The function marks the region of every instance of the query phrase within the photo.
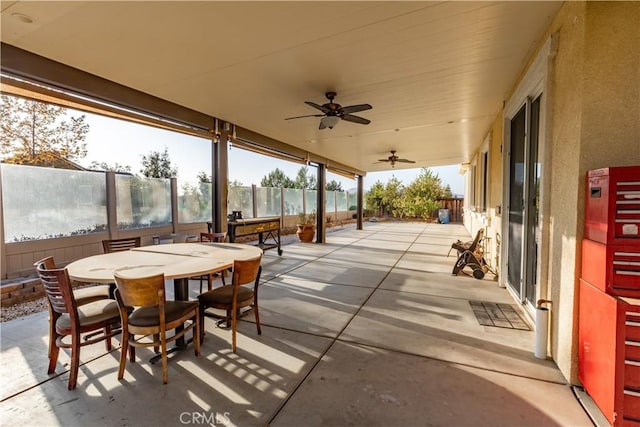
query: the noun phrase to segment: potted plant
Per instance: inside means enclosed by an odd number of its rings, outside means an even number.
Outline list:
[[[316,215],[315,211],[308,214],[302,213],[299,214],[299,221],[298,221],[296,234],[301,242],[305,242],[307,243],[312,242],[315,234],[315,229]]]

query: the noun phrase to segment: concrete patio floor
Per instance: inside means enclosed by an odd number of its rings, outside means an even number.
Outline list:
[[[245,317],[239,326],[237,354],[231,353],[230,331],[216,327],[213,319],[205,319],[207,336],[198,358],[191,349],[173,355],[169,363],[169,384],[162,385],[161,365],[147,363],[152,353],[139,348],[137,364],[128,363],[123,381],[117,381],[119,346],[107,354],[102,343],[82,348],[77,389],[67,391],[69,353],[61,351],[55,375],[47,376],[47,313],[40,313],[1,324],[0,394],[0,424],[4,426],[150,426],[154,425],[391,426],[401,425],[474,426],[590,426],[594,425],[553,362],[533,357],[534,332],[478,325],[468,300],[478,300],[514,304],[506,289],[500,288],[490,275],[481,281],[467,276],[450,276],[456,258],[446,256],[452,241],[471,239],[463,226],[419,223],[366,223],[363,231],[349,227],[327,234],[327,244],[288,244],[280,258],[275,251],[265,251],[259,296],[262,334],[257,335],[252,315]],[[194,299],[199,286],[194,283],[191,289]]]

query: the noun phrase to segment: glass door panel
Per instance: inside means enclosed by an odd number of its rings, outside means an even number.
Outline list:
[[[508,283],[519,297],[521,298],[523,241],[524,216],[525,152],[526,126],[526,106],[525,104],[511,121],[509,168],[509,191],[508,228],[507,279]]]

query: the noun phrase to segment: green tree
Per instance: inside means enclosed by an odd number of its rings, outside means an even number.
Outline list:
[[[389,212],[396,217],[403,217],[401,198],[404,192],[404,187],[398,177],[392,176],[385,186],[382,196],[382,206],[383,212]]]
[[[439,177],[428,168],[422,168],[417,178],[410,184],[406,187],[404,193],[396,205],[403,216],[415,218],[430,218],[439,206],[437,200],[444,196],[445,190]]]
[[[73,116],[66,120],[68,109],[32,100],[19,98],[3,94],[0,98],[0,154],[6,163],[22,164],[54,167],[63,165],[59,159],[75,160],[85,157],[87,153],[85,140],[90,127],[85,121],[85,115]]]
[[[199,202],[200,208],[200,212],[211,211],[212,202],[213,196],[213,182],[212,177],[205,172],[200,170],[197,175],[199,194],[197,197]],[[193,195],[191,196],[195,198],[197,196]],[[185,190],[185,196],[187,193]]]
[[[378,210],[380,215],[391,213],[394,217],[425,218],[431,218],[439,206],[438,199],[446,197],[450,197],[451,191],[449,187],[444,187],[440,178],[428,168],[422,168],[417,178],[407,186],[403,186],[399,180],[394,176],[384,185],[379,181],[374,184],[365,196],[368,208]]]
[[[294,188],[294,182],[290,178],[285,175],[283,171],[277,168],[265,176],[261,180],[261,187],[265,187],[280,188],[280,187],[287,188]]]
[[[88,167],[93,170],[110,171],[118,172],[123,173],[131,173],[131,166],[127,166],[121,165],[117,162],[112,165],[105,162],[101,162],[93,161]]]
[[[453,194],[451,188],[449,184],[448,183],[444,189],[443,198],[453,198]]]
[[[331,191],[337,191],[341,192],[345,191],[342,188],[342,184],[334,180],[332,180],[326,184],[326,190]]]
[[[196,177],[199,183],[212,183],[212,177],[206,174],[207,173],[203,171],[199,171],[201,172],[198,172],[197,177]]]
[[[142,155],[142,168],[139,172],[146,177],[157,178],[172,178],[177,176],[177,168],[172,168],[167,147],[165,147],[164,152],[152,151],[147,155]]]
[[[294,188],[299,189],[309,189],[313,190],[317,189],[316,177],[309,173],[309,169],[308,166],[302,166],[298,171],[295,178],[294,183]]]
[[[384,215],[390,213],[395,216],[400,216],[398,209],[399,200],[403,193],[404,188],[400,180],[394,176],[392,176],[386,185],[379,181],[376,182],[365,195],[367,209],[377,211],[379,215]]]
[[[367,191],[364,196],[365,202],[366,209],[378,211],[381,208],[382,194],[384,190],[384,184],[380,181],[376,181],[371,187],[368,192]]]

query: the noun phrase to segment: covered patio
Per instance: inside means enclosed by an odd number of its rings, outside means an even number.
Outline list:
[[[231,332],[216,327],[212,319],[206,319],[206,337],[199,358],[190,351],[175,354],[169,362],[169,384],[162,386],[161,366],[147,363],[151,352],[139,351],[137,364],[128,364],[123,382],[117,380],[119,349],[106,354],[102,343],[83,348],[77,390],[67,391],[68,352],[61,353],[55,376],[47,376],[47,312],[33,315],[2,324],[2,394],[0,406],[1,425],[243,425],[340,426],[351,425],[545,425],[582,426],[594,424],[553,361],[534,358],[534,331],[480,325],[469,301],[513,304],[510,294],[488,275],[482,280],[450,274],[456,257],[446,255],[455,239],[471,239],[463,225],[408,222],[367,223],[362,231],[349,226],[327,234],[327,244],[287,244],[281,257],[274,251],[265,251],[259,298],[263,335],[257,335],[251,315],[239,324],[238,354],[231,353]],[[194,298],[198,290],[196,285],[190,287]]]

